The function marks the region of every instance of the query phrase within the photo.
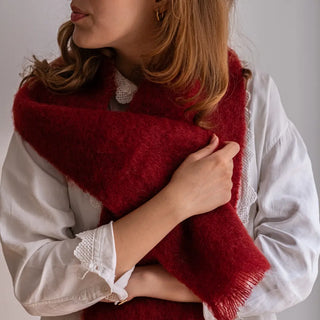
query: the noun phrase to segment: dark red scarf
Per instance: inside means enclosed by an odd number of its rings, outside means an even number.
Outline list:
[[[207,145],[213,132],[194,125],[191,118],[183,118],[183,109],[174,102],[175,93],[165,87],[146,81],[142,82],[126,112],[109,111],[107,106],[116,89],[114,79],[114,64],[106,58],[95,80],[91,84],[76,94],[60,95],[51,92],[39,81],[31,89],[24,85],[16,94],[13,109],[15,129],[34,147],[36,151],[81,188],[101,201],[103,205],[100,224],[115,221],[141,205],[157,193],[168,183],[173,172],[189,154]],[[242,158],[245,145],[245,83],[240,62],[234,52],[229,50],[230,80],[228,90],[211,120],[218,125],[215,130],[221,142],[231,140],[239,143],[242,149],[234,158],[234,165],[232,197],[230,202],[210,212],[188,218],[177,226],[136,265],[141,265],[158,263],[188,287],[205,302],[218,320],[235,318],[237,311],[249,296],[253,288],[262,278],[269,265],[267,261],[254,244],[238,216],[236,210],[242,167]],[[111,303],[97,303],[83,312],[83,320],[117,319],[122,320],[139,320],[202,319],[202,303],[183,303],[145,297],[138,297],[118,307]],[[185,96],[193,96],[199,87],[195,85]]]

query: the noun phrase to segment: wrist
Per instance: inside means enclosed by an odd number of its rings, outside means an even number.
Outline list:
[[[148,265],[140,266],[136,267],[130,279],[130,285],[135,288],[130,292],[136,297],[156,297],[153,293],[158,291],[159,277],[159,272],[160,265],[155,264],[153,265]]]
[[[164,203],[168,208],[168,212],[171,212],[173,216],[174,215],[176,219],[178,224],[192,215],[188,214],[186,205],[181,201],[180,201],[176,191],[175,190],[173,186],[169,183],[158,193],[158,196],[162,198],[162,203]]]
[[[130,284],[130,286],[129,290],[131,287],[130,293],[133,297],[146,296],[147,292],[148,284],[147,286],[148,278],[148,266],[136,266],[131,276],[129,286]]]
[[[142,285],[140,293],[141,293],[141,296],[149,297],[158,298],[157,293],[159,293],[159,274],[158,270],[160,269],[160,265],[156,264],[152,264],[150,265],[146,265],[141,267],[141,283]]]
[[[166,300],[182,302],[201,302],[201,299],[197,296],[188,288],[182,283],[173,276],[167,271],[159,264],[155,264],[149,265],[144,269],[144,287],[145,289],[143,295],[144,296],[156,298]]]

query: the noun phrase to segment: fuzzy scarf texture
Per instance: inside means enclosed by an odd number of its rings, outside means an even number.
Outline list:
[[[176,93],[163,86],[145,80],[141,83],[126,112],[109,111],[108,104],[116,89],[114,80],[115,70],[114,64],[106,57],[93,83],[74,94],[62,95],[51,92],[38,80],[31,89],[26,84],[16,93],[13,108],[14,127],[32,147],[70,180],[102,202],[100,225],[117,220],[138,207],[155,195],[168,183],[174,171],[188,155],[207,145],[213,132],[194,125],[191,118],[183,118],[183,109],[174,100]],[[220,139],[219,150],[223,145],[223,141],[237,141],[242,149],[233,159],[234,163],[232,197],[230,202],[209,212],[190,217],[179,224],[140,261],[136,266],[159,263],[170,273],[189,288],[207,304],[217,320],[229,320],[235,318],[239,309],[249,296],[254,286],[259,283],[270,266],[268,262],[255,245],[238,217],[236,210],[241,176],[246,127],[245,118],[245,81],[243,77],[241,64],[235,52],[229,49],[229,66],[230,80],[227,93],[212,116],[212,120],[217,126],[214,131]],[[120,306],[109,303],[97,303],[83,311],[82,316],[84,320],[120,319],[140,320],[203,319],[202,303],[184,303],[139,296]],[[183,93],[188,97],[195,94],[199,88],[195,85]]]

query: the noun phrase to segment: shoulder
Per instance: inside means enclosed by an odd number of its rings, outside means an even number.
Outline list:
[[[29,142],[27,142],[15,128],[11,135],[6,155],[4,161],[2,169],[2,179],[5,174],[9,174],[11,178],[15,175],[16,176],[20,176],[20,179],[22,179],[22,175],[29,178],[31,182],[35,175],[45,183],[45,179],[49,179],[53,178],[59,181],[61,184],[66,185],[66,179],[64,175],[57,169],[46,159],[39,154],[32,146]]]
[[[272,148],[289,126],[289,120],[284,107],[282,103],[278,87],[271,75],[258,69],[252,69],[252,78],[249,80],[247,89],[250,95],[250,100],[248,104],[248,108],[250,112],[252,129],[255,137],[256,148],[260,148],[261,157]]]

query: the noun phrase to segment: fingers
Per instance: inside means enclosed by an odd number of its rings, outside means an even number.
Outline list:
[[[219,143],[219,138],[214,134],[209,144],[195,152],[191,154],[190,155],[192,160],[198,160],[207,156],[211,154],[217,147]]]
[[[213,154],[213,153],[218,154],[225,158],[226,159],[232,159],[240,150],[240,146],[237,142],[233,141],[224,141],[225,145],[224,147],[219,150],[215,152],[213,151],[218,147],[219,143],[219,139],[214,133],[209,144],[195,152],[191,153],[188,158],[192,161],[198,160]]]
[[[216,150],[216,154],[219,153],[223,154],[223,157],[229,158],[230,159],[236,156],[240,150],[240,146],[237,142],[233,141],[224,141],[225,145],[224,147],[217,151]]]

